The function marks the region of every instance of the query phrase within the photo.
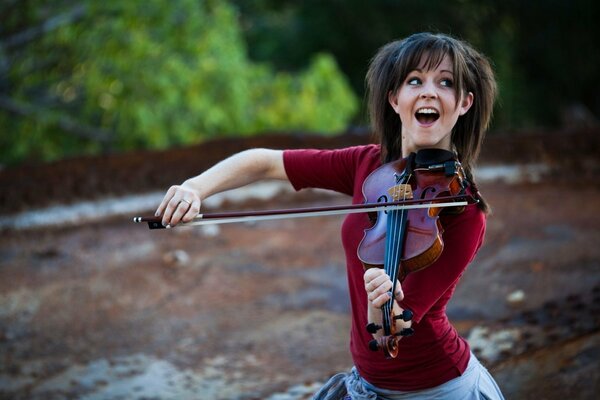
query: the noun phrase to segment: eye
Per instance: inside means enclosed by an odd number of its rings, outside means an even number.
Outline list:
[[[453,80],[449,78],[446,78],[441,80],[440,84],[443,86],[451,88],[454,86],[453,81]]]
[[[407,80],[407,84],[410,85],[417,85],[421,84],[421,80],[419,78],[413,77],[408,79]]]

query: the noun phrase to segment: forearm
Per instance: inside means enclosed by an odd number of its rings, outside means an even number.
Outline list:
[[[199,175],[185,181],[182,186],[193,190],[197,193],[201,200],[203,200],[217,193],[247,185],[265,179],[287,179],[283,163],[283,152],[278,150],[260,149],[251,149],[236,154],[220,162]]]
[[[213,194],[244,186],[263,179],[277,179],[286,180],[287,176],[283,162],[283,152],[278,150],[258,149],[252,149],[234,155],[224,160],[197,176],[186,180],[183,184],[171,186],[166,193],[155,214],[157,216],[162,215],[162,224],[167,227],[175,226],[181,221],[188,222],[194,219],[199,213],[202,201]]]

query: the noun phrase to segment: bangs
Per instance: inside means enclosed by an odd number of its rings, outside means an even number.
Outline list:
[[[410,72],[418,69],[426,71],[435,70],[442,62],[445,57],[448,56],[453,66],[453,76],[457,90],[463,91],[464,64],[457,59],[456,45],[446,38],[431,35],[426,38],[420,38],[418,34],[412,37],[405,42],[396,59],[397,61],[394,66],[394,78],[390,89],[393,93],[402,85],[407,76]]]
[[[425,71],[429,71],[434,70],[441,64],[446,55],[449,55],[450,59],[453,60],[452,54],[449,54],[450,50],[441,46],[437,46],[434,48],[420,48],[411,58],[411,65],[407,65],[408,69],[407,74],[412,70],[420,69]]]

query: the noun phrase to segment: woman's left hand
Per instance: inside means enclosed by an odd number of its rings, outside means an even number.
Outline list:
[[[391,279],[383,269],[377,268],[368,268],[364,274],[364,280],[365,288],[370,306],[377,308],[381,308],[385,303],[389,301],[391,297],[392,283]],[[397,280],[395,291],[396,292],[394,297],[397,301],[401,301],[404,297],[400,283]]]

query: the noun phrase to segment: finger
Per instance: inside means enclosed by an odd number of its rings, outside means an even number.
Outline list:
[[[385,293],[380,295],[375,298],[371,301],[372,305],[380,308],[386,304],[390,299],[391,298],[388,292]]]
[[[187,212],[189,209],[191,205],[191,203],[183,199],[180,199],[176,205],[170,220],[169,225],[172,227],[176,226],[180,221],[181,223],[182,218]]]
[[[390,278],[389,277],[386,273],[382,273],[365,285],[367,292],[371,292],[381,285],[387,281],[391,282]]]
[[[365,282],[366,283],[370,282],[378,276],[384,274],[385,274],[384,270],[380,268],[370,268],[365,271],[365,272],[363,277]]]
[[[186,213],[183,215],[182,220],[184,222],[189,222],[191,221],[198,216],[200,209],[201,202],[197,199],[193,200],[188,209]]]
[[[387,294],[391,290],[392,286],[391,281],[386,281],[380,285],[375,289],[371,292],[368,295],[369,300],[373,301],[375,299],[384,294]]]
[[[173,219],[175,211],[176,212],[178,207],[181,200],[182,195],[178,193],[174,193],[172,197],[168,201],[165,209],[163,215],[162,222],[163,226],[170,227],[175,225],[179,220],[178,218],[175,222],[174,217]]]
[[[397,281],[396,284],[395,294],[394,296],[397,302],[403,300],[404,296],[404,294],[401,285],[399,281]]]
[[[164,196],[160,204],[155,213],[155,216],[159,216],[163,214],[168,203],[175,193],[177,188],[176,186],[171,186],[167,191]]]
[[[367,291],[371,291],[380,284],[387,279],[387,275],[383,269],[376,268],[372,268],[364,273],[365,288]]]

